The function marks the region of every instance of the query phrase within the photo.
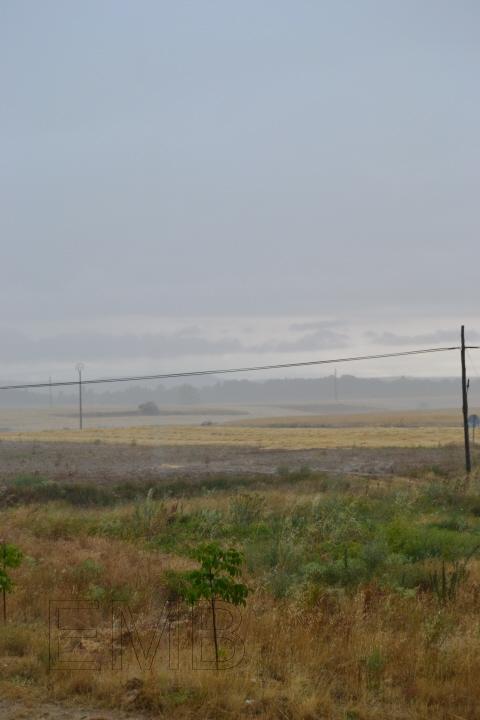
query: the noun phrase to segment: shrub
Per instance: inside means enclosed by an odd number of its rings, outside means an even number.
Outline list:
[[[48,479],[41,476],[37,474],[31,475],[21,475],[8,482],[8,485],[15,488],[24,489],[36,488],[44,485],[48,483]]]
[[[272,526],[268,527],[265,534],[257,534],[255,538],[250,538],[245,545],[245,553],[247,568],[251,571],[263,575],[263,580],[276,599],[286,596],[292,587],[296,585],[302,574],[302,567],[305,562],[305,547],[299,536],[283,522],[277,522]]]
[[[29,629],[20,625],[13,624],[2,628],[0,635],[0,655],[21,657],[29,655],[32,650],[32,631]]]
[[[254,493],[243,493],[234,497],[230,503],[230,514],[233,523],[240,525],[247,525],[258,521],[263,517],[265,509],[265,500],[264,496]]]
[[[366,675],[367,685],[370,689],[378,690],[381,684],[386,664],[386,660],[379,648],[374,648],[363,660]]]
[[[308,464],[303,464],[297,469],[292,469],[285,465],[282,465],[277,468],[277,474],[283,479],[293,481],[300,481],[308,479],[312,476],[312,470]]]
[[[464,493],[459,492],[450,482],[440,482],[436,481],[430,483],[426,489],[420,494],[417,503],[420,508],[427,509],[434,509],[438,511],[439,508],[447,509],[450,508],[461,510],[468,506],[469,501]]]
[[[386,529],[386,534],[388,545],[391,551],[404,555],[412,561],[417,561],[436,557],[448,560],[457,559],[466,555],[474,549],[477,543],[474,537],[465,533],[461,534],[451,530],[441,529],[435,526],[413,525],[402,520],[398,520],[391,523]]]
[[[455,600],[459,586],[467,579],[467,573],[466,564],[455,561],[449,569],[443,560],[440,568],[434,568],[429,574],[429,583],[431,591],[434,592],[439,602],[442,604]]]
[[[88,483],[59,483],[39,476],[20,476],[9,483],[9,502],[40,502],[62,500],[76,506],[108,505],[116,500],[116,495],[110,489]]]
[[[104,586],[93,584],[90,585],[86,594],[87,599],[93,602],[97,602],[103,606],[108,607],[112,605],[112,603],[120,603],[127,604],[131,603],[133,594],[131,589],[126,585],[117,585]]]
[[[145,499],[138,499],[135,503],[132,515],[130,519],[130,525],[134,537],[143,537],[149,539],[165,530],[167,523],[168,512],[163,502],[158,502],[153,499],[153,488],[150,488]]]
[[[211,539],[222,534],[224,530],[223,525],[223,515],[220,510],[212,508],[205,508],[200,510],[196,517],[198,525],[198,534],[202,537]]]
[[[389,553],[387,543],[382,539],[376,539],[366,543],[363,547],[361,553],[361,557],[364,563],[368,577],[371,577],[383,569],[388,560]]]
[[[74,566],[71,570],[71,576],[73,584],[79,589],[84,588],[97,581],[104,571],[103,565],[90,558],[88,558]]]
[[[348,554],[341,560],[333,560],[322,563],[311,563],[306,566],[305,572],[307,583],[309,582],[327,586],[338,587],[355,587],[367,579],[368,573],[365,562],[360,558],[348,558]]]
[[[330,540],[336,543],[341,543],[350,540],[365,538],[366,530],[361,521],[358,515],[356,501],[349,498],[339,498],[335,497],[325,499],[315,503],[312,509],[315,530],[321,540]]]
[[[55,540],[62,539],[70,539],[90,530],[91,528],[91,520],[86,515],[78,513],[74,514],[66,508],[60,506],[49,506],[42,511],[31,515],[30,526],[33,534],[39,537]]]
[[[311,467],[307,464],[302,464],[298,470],[295,474],[295,479],[302,480],[308,479],[312,475],[312,471]]]

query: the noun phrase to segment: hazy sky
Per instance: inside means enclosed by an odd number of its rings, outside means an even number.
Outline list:
[[[287,361],[452,342],[462,321],[479,333],[476,308],[480,262],[480,188],[479,3],[475,0],[194,0],[116,0],[48,1],[0,0],[0,304],[0,377],[14,379],[68,376],[76,360],[84,360],[90,375]],[[354,368],[355,372],[443,374],[457,371],[458,359],[439,358]]]

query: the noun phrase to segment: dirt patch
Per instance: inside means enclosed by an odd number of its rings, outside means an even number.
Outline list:
[[[93,709],[79,708],[53,703],[35,704],[35,707],[15,701],[0,700],[0,716],[2,720],[145,720],[145,715],[126,713],[117,710],[113,711]]]
[[[241,473],[264,474],[275,473],[280,467],[295,470],[307,464],[312,470],[332,473],[388,475],[409,473],[415,469],[436,466],[452,471],[463,469],[462,447],[412,448],[350,448],[299,450],[265,450],[254,447],[219,445],[201,446],[179,445],[145,446],[78,443],[34,442],[14,442],[2,441],[0,445],[0,480],[10,480],[21,476],[38,475],[61,482],[92,481],[98,484],[128,480],[159,481],[163,478],[171,479],[176,475],[187,475],[198,479],[213,474],[237,474]]]

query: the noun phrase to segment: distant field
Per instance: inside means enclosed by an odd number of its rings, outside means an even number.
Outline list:
[[[149,426],[168,425],[178,423],[185,424],[200,424],[205,421],[225,422],[236,415],[248,415],[248,408],[221,406],[164,406],[160,408],[160,414],[151,416],[138,414],[137,408],[130,406],[103,406],[85,402],[84,407],[84,426],[101,428],[135,426],[133,425]],[[60,406],[51,408],[0,408],[0,432],[29,432],[45,430],[57,430],[76,429],[78,425],[78,406]]]
[[[160,406],[160,415],[154,416],[137,415],[137,408],[133,406],[122,406],[102,405],[91,402],[87,397],[84,403],[84,427],[93,428],[107,428],[139,426],[159,426],[179,424],[184,425],[199,425],[203,422],[212,422],[220,423],[232,420],[233,415],[251,416],[253,418],[267,417],[304,415],[306,411],[298,411],[292,408],[287,411],[284,407],[263,405],[212,405],[208,406],[194,405]],[[59,406],[49,408],[0,408],[0,432],[29,432],[45,430],[55,430],[76,429],[78,425],[78,406]]]
[[[95,429],[132,428],[183,426],[200,426],[204,423],[212,422],[216,425],[229,425],[239,427],[309,428],[366,427],[446,427],[457,428],[461,426],[461,414],[459,409],[403,411],[384,411],[373,408],[369,412],[365,406],[330,405],[320,406],[316,403],[309,406],[262,405],[162,406],[160,416],[137,415],[136,407],[128,406],[120,407],[100,405],[86,401],[84,407],[84,428]],[[0,433],[76,430],[78,426],[78,406],[55,406],[51,408],[0,408]],[[480,412],[472,406],[471,413]]]
[[[298,415],[289,415],[278,417],[252,417],[233,421],[229,424],[246,427],[309,427],[316,428],[335,427],[392,427],[396,428],[447,427],[453,428],[460,427],[462,422],[462,417],[459,410],[449,409],[445,410],[423,411],[385,411],[318,414]]]
[[[246,427],[229,425],[204,427],[192,426],[135,427],[76,430],[58,430],[50,431],[0,434],[0,439],[14,441],[70,442],[87,443],[95,442],[125,444],[134,443],[147,446],[165,445],[202,446],[216,445],[245,446],[267,449],[301,450],[315,448],[337,448],[360,447],[378,448],[387,447],[436,447],[440,445],[461,443],[463,435],[461,427],[435,426],[397,427],[367,426],[359,427],[316,428],[300,427]]]
[[[137,444],[141,446],[212,446],[249,447],[261,450],[297,450],[345,448],[428,448],[463,443],[462,414],[457,410],[379,412],[367,412],[315,415],[295,414],[260,416],[268,411],[268,407],[252,408],[248,418],[233,420],[226,415],[214,416],[213,425],[203,425],[209,416],[182,416],[180,423],[178,418],[167,416],[135,419],[128,415],[109,418],[99,424],[86,416],[83,432],[77,430],[75,417],[60,417],[52,411],[20,410],[12,411],[10,427],[4,425],[5,411],[0,412],[0,439],[15,441],[36,441],[62,443],[92,443]],[[280,408],[274,408],[273,412],[279,413]]]

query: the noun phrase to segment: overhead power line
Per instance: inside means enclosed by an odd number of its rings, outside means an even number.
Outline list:
[[[349,357],[343,357],[331,359],[286,363],[223,369],[198,370],[183,372],[160,373],[156,374],[92,379],[82,379],[82,385],[125,382],[172,379],[179,378],[238,373],[313,366],[379,359],[454,351],[460,350],[460,346],[418,349],[400,352]],[[0,386],[0,390],[29,389],[37,389],[41,388],[77,386],[78,380],[40,383],[15,384]],[[469,346],[468,349],[479,349],[479,346]]]
[[[475,375],[479,378],[480,378],[480,375],[474,362],[473,363],[473,359],[469,351],[469,348],[466,348],[470,364],[473,370]]]

